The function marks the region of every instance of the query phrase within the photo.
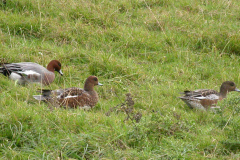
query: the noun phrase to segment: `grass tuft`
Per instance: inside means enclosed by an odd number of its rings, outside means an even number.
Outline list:
[[[1,63],[24,62],[35,62],[45,66],[53,59],[61,60],[64,77],[56,74],[56,78],[50,86],[41,86],[36,84],[23,86],[16,85],[6,77],[0,74],[0,159],[134,159],[188,159],[239,159],[239,92],[230,92],[227,98],[217,104],[221,109],[214,112],[204,112],[190,108],[178,98],[181,91],[208,88],[218,90],[223,81],[230,80],[236,82],[238,89],[240,84],[239,64],[239,8],[240,2],[220,0],[216,1],[176,0],[167,1],[145,0],[100,1],[54,0],[49,1],[43,0],[0,0],[0,33]],[[91,75],[96,75],[104,86],[95,88],[99,95],[99,101],[95,108],[89,111],[59,108],[51,109],[47,104],[38,102],[32,97],[38,88],[54,89],[70,87],[78,87],[83,88],[85,79]],[[126,93],[131,93],[131,99],[135,105],[129,105],[126,100]]]

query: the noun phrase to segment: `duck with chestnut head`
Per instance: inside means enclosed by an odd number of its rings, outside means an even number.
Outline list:
[[[183,100],[190,108],[195,108],[203,110],[206,110],[210,108],[212,109],[214,108],[218,108],[220,107],[216,106],[217,102],[222,100],[222,99],[226,98],[228,93],[232,91],[235,91],[240,92],[240,90],[236,88],[236,84],[234,82],[230,81],[227,81],[223,82],[220,88],[220,92],[214,91],[216,90],[206,89],[200,89],[192,91],[185,91],[182,93],[180,93],[185,95],[181,97],[178,97]]]
[[[40,83],[44,85],[48,85],[54,81],[55,77],[54,71],[56,71],[60,74],[63,75],[62,71],[61,70],[61,63],[57,60],[52,60],[47,66],[47,68],[44,67],[36,63],[31,62],[11,63],[5,63],[1,64],[0,71],[0,73],[4,75],[9,77],[11,79],[17,81],[17,83],[23,85],[29,83]]]

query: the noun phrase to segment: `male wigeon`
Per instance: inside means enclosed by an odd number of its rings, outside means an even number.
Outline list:
[[[102,84],[98,82],[98,78],[95,76],[91,76],[87,78],[85,82],[84,89],[74,87],[70,88],[54,90],[41,90],[42,95],[34,95],[33,97],[38,100],[48,102],[54,106],[58,107],[59,106],[63,106],[67,107],[74,108],[78,107],[88,109],[92,108],[97,104],[98,100],[98,95],[96,91],[94,90],[94,86],[98,85],[102,86]]]
[[[27,83],[41,83],[44,85],[48,85],[53,82],[53,81],[55,77],[54,71],[58,71],[62,76],[63,74],[61,70],[61,63],[57,60],[53,60],[48,64],[47,68],[44,67],[36,63],[31,62],[11,63],[1,64],[0,71],[0,73],[4,75],[9,77],[11,79],[16,81],[20,84],[23,85]]]
[[[220,92],[214,91],[216,90],[205,89],[201,89],[193,91],[184,91],[184,96],[180,97],[190,108],[196,108],[204,110],[206,110],[210,108],[212,109],[214,108],[218,108],[220,107],[216,106],[217,102],[225,98],[226,98],[228,92],[235,91],[240,92],[240,90],[236,88],[236,84],[234,82],[230,81],[226,81],[224,82],[223,82],[220,88]]]

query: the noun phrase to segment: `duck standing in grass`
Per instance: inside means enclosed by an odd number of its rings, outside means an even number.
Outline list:
[[[33,97],[38,100],[47,102],[51,103],[54,107],[63,106],[73,108],[74,108],[78,107],[87,109],[92,108],[97,104],[98,100],[98,95],[96,91],[94,90],[94,86],[98,85],[102,86],[102,84],[98,82],[98,78],[95,76],[91,76],[87,78],[85,82],[84,89],[74,87],[65,89],[51,90],[43,90],[41,91],[42,95],[34,95]]]
[[[226,81],[224,82],[223,82],[220,88],[220,92],[214,91],[216,90],[205,89],[201,89],[193,91],[184,91],[184,96],[180,97],[179,98],[183,100],[188,106],[192,108],[196,108],[204,110],[206,110],[210,108],[212,109],[220,107],[216,106],[217,102],[225,98],[226,98],[228,92],[235,91],[240,92],[240,90],[236,88],[236,84],[234,82],[230,81]]]
[[[55,77],[54,71],[58,71],[62,76],[63,74],[61,70],[61,63],[57,60],[53,60],[48,64],[47,68],[44,67],[36,63],[31,62],[11,63],[7,63],[1,64],[0,71],[0,73],[4,75],[9,77],[10,79],[14,80],[19,84],[24,85],[28,83],[41,83],[44,85],[48,85],[54,81]]]

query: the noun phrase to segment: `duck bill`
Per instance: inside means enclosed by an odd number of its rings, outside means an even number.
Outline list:
[[[58,71],[61,76],[63,76],[63,72],[60,70]]]
[[[236,88],[235,91],[240,92],[240,90]]]
[[[103,84],[99,83],[98,84],[99,86],[103,86]]]

